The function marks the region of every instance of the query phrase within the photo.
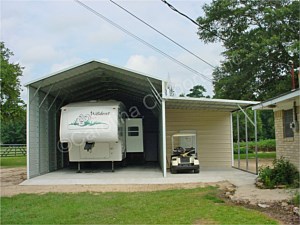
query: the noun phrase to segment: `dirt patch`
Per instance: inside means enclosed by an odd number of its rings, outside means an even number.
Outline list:
[[[272,166],[272,161],[273,163],[274,159],[270,159],[266,158],[268,159],[258,159],[258,168],[262,166],[264,167],[268,166]],[[254,173],[256,172],[256,159],[249,159],[248,161],[248,170]],[[240,168],[244,170],[246,170],[247,168],[246,161],[245,159],[241,159],[240,162]],[[238,161],[236,158],[234,161],[234,166],[238,168]]]
[[[276,189],[268,190],[263,190],[253,187],[255,186],[244,187],[245,186],[235,189],[229,188],[225,188],[223,192],[222,190],[219,197],[228,203],[241,206],[259,211],[279,221],[280,224],[299,225],[300,221],[299,215],[294,213],[294,208],[300,206],[296,206],[290,203],[291,198],[297,190],[280,190]]]
[[[17,185],[24,181],[26,178],[26,167],[19,167],[17,168],[0,168],[1,190],[3,187],[7,187]]]

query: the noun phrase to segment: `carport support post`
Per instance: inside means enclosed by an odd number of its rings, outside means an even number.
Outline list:
[[[256,174],[258,174],[258,154],[257,150],[258,152],[257,139],[257,119],[256,110],[254,110],[254,116],[255,132],[255,147],[256,163]]]
[[[238,167],[240,170],[240,137],[239,122],[239,112],[237,112],[237,137],[238,151]]]
[[[248,172],[248,122],[247,124],[248,120],[246,114],[245,117],[245,132],[246,146],[246,169]]]

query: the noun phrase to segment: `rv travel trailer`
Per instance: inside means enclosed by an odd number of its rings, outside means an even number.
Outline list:
[[[60,133],[60,143],[68,143],[69,159],[70,162],[78,162],[78,171],[80,171],[80,162],[101,161],[108,161],[112,162],[112,171],[114,171],[114,161],[123,161],[126,157],[126,120],[128,121],[128,127],[129,135],[128,142],[130,147],[131,140],[142,145],[143,141],[142,119],[126,119],[126,115],[125,107],[122,102],[114,101],[91,101],[85,102],[71,103],[61,108]],[[134,149],[132,150],[143,152],[143,146],[140,146],[140,149],[136,149],[136,145],[133,145]],[[135,121],[134,126],[129,124]],[[136,126],[137,120],[140,121]]]

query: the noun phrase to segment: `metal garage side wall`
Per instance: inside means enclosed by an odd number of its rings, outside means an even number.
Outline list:
[[[29,86],[28,87],[28,94],[27,115],[27,177],[28,179],[39,175],[39,162],[40,164],[39,155],[39,97],[36,93],[36,89]]]
[[[57,143],[57,131],[58,133],[57,124],[57,120],[56,122],[57,115],[56,117],[57,109],[57,102],[53,102],[55,99],[51,96],[49,96],[48,99],[48,103],[47,107],[48,113],[48,127],[49,133],[48,137],[49,153],[49,170],[50,172],[56,170],[57,170],[57,149],[56,151]]]
[[[39,105],[42,104],[39,109],[39,154],[40,174],[48,173],[49,171],[49,123],[49,119],[47,110],[48,102],[49,102],[47,98],[44,100],[46,94],[39,92]],[[43,99],[44,101],[43,103],[42,103]]]
[[[166,112],[167,146],[167,158],[169,162],[171,151],[171,135],[180,131],[181,130],[196,130],[197,134],[197,144],[200,163],[200,167],[214,167],[227,168],[231,167],[232,156],[231,141],[231,127],[230,112],[207,111],[176,109],[167,109]]]
[[[36,89],[29,86],[28,89],[29,102],[28,105],[28,114],[27,147],[28,157],[27,161],[28,165],[27,177],[28,179],[57,169],[57,153],[56,149],[57,135],[58,130],[57,129],[56,115],[57,111],[57,102],[53,102],[54,98],[40,91],[36,93]]]

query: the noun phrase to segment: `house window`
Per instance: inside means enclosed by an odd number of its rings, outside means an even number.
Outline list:
[[[284,138],[293,137],[294,137],[294,133],[292,129],[291,130],[290,125],[293,121],[293,109],[289,109],[291,110],[284,110],[283,113],[283,126]]]

